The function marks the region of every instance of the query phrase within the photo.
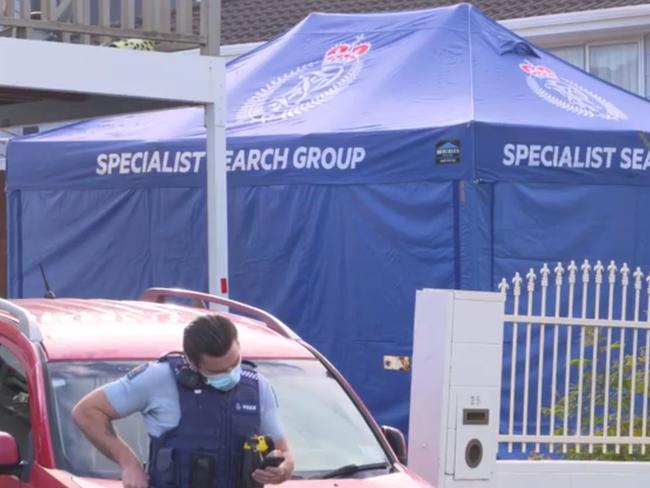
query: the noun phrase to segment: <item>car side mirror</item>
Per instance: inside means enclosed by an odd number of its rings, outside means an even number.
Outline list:
[[[20,461],[18,447],[15,438],[11,435],[5,432],[0,432],[0,473],[12,472],[18,467],[20,466]]]
[[[393,450],[401,464],[406,465],[408,457],[407,454],[407,448],[405,438],[401,431],[393,427],[387,426],[382,426],[382,430],[389,444]]]

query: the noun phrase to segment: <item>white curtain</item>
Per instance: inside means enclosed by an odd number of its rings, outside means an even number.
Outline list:
[[[549,49],[550,52],[562,59],[584,70],[585,68],[585,46],[567,46],[563,47]]]
[[[650,99],[650,35],[645,37],[645,96]]]
[[[635,43],[590,46],[590,52],[589,56],[590,66],[590,72],[599,77],[635,93],[639,93],[639,45]]]

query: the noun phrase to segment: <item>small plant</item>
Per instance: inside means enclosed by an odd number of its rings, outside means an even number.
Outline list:
[[[650,378],[646,379],[646,360],[648,352],[644,347],[639,348],[639,355],[624,354],[622,366],[622,383],[620,378],[621,366],[620,360],[621,348],[620,342],[612,342],[609,349],[610,359],[610,370],[605,372],[601,366],[597,369],[594,383],[592,359],[585,357],[583,362],[582,397],[580,406],[580,385],[576,382],[570,385],[568,397],[557,394],[554,410],[556,427],[553,434],[558,435],[565,435],[564,421],[565,411],[568,404],[568,418],[566,435],[586,435],[616,437],[642,437],[648,438],[650,427],[650,416],[644,421],[642,407],[649,394]],[[637,461],[650,461],[650,444],[645,449],[639,444],[625,444],[618,447],[612,443],[591,445],[581,444],[568,444],[564,453],[561,445],[555,445],[556,452],[565,459],[576,460]],[[607,352],[603,333],[595,346],[592,330],[586,336],[586,344],[598,348],[598,357],[602,359]],[[576,358],[570,362],[571,369],[580,367],[580,361]],[[544,408],[543,413],[549,417],[552,412],[551,408]],[[581,413],[579,430],[577,425],[579,408]],[[595,408],[592,413],[592,399]],[[620,401],[620,423],[618,422],[619,414]]]

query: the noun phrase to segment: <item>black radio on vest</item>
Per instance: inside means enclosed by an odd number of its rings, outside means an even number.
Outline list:
[[[254,480],[251,475],[257,469],[263,469],[270,466],[277,467],[285,460],[280,456],[271,456],[269,455],[275,448],[273,440],[269,436],[256,435],[247,440],[243,446],[243,450],[244,454],[242,466],[242,479],[241,488],[262,488],[262,485]]]

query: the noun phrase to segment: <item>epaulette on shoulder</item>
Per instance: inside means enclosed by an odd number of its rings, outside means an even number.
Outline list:
[[[181,359],[185,360],[185,356],[183,352],[177,351],[171,351],[158,358],[158,362],[167,362],[171,360],[176,360]]]
[[[245,377],[249,379],[257,381],[259,378],[259,376],[257,372],[249,369],[243,369],[241,375],[242,373],[242,377]]]
[[[175,375],[178,376],[179,372],[188,365],[187,361],[183,353],[176,352],[171,352],[164,355],[158,359],[158,363],[167,363],[172,369]]]

